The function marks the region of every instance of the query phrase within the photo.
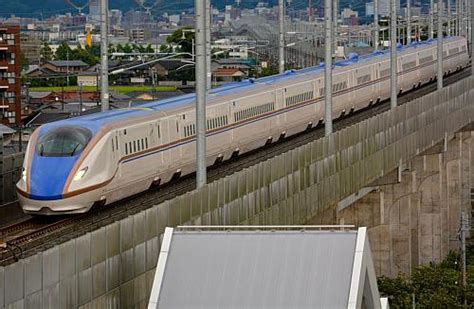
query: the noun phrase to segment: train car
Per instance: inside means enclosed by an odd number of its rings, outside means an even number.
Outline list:
[[[174,177],[190,173],[195,170],[195,136],[196,132],[194,100],[194,93],[125,109],[121,109],[83,116],[43,125],[32,134],[26,152],[22,176],[16,186],[23,212],[37,214],[69,214],[86,212],[95,204],[108,204],[148,189],[153,185],[165,183]],[[305,130],[321,122],[324,114],[324,65],[296,71],[290,71],[279,75],[234,83],[214,89],[208,94],[207,111],[207,161],[208,165],[257,148],[279,139]],[[379,51],[364,57],[353,55],[347,60],[336,62],[333,73],[333,119],[390,97],[390,58],[387,52]],[[398,48],[398,83],[400,92],[411,90],[435,79],[437,54],[435,40]],[[444,74],[460,70],[468,65],[467,45],[465,38],[451,37],[444,40]]]

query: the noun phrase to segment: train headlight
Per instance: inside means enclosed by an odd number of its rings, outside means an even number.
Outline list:
[[[26,168],[23,167],[22,170],[22,179],[25,183],[26,181],[26,177],[27,173]]]
[[[88,167],[86,167],[82,169],[77,172],[74,177],[73,180],[76,181],[80,180],[84,176],[88,169]]]

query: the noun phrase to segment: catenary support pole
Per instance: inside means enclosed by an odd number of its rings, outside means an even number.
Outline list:
[[[101,38],[101,66],[100,70],[101,80],[100,79],[101,87],[101,108],[103,112],[109,109],[109,97],[108,66],[108,0],[101,0],[100,4],[101,4],[100,12],[101,18],[100,22]]]
[[[279,0],[279,72],[280,74],[284,72],[285,68],[285,55],[284,48],[285,50],[284,29],[285,14],[284,9],[284,1],[286,0]]]
[[[3,137],[3,133],[0,132],[0,205],[4,204],[5,202],[5,183],[4,178],[5,180],[4,173],[4,154]],[[22,169],[22,178],[24,173],[26,173],[24,169]]]
[[[196,66],[195,72],[196,88],[196,126],[197,130],[196,143],[196,159],[197,163],[196,172],[196,187],[199,188],[203,187],[206,183],[207,179],[206,162],[206,82],[207,78],[206,73],[206,32],[205,19],[206,1],[199,0],[195,0],[195,16],[196,20],[195,27],[195,50],[196,56],[195,60]]]
[[[211,67],[212,63],[211,48],[211,32],[212,22],[211,17],[212,19],[211,6],[211,0],[205,0],[206,4],[205,17],[206,15],[206,71],[206,90],[208,90],[209,91],[212,87],[212,71]]]
[[[412,32],[411,23],[411,0],[407,0],[407,12],[406,16],[407,22],[407,30],[406,34],[407,38],[406,41],[408,46],[411,42],[411,36]]]
[[[325,119],[324,117],[325,125],[325,136],[329,136],[333,132],[332,123],[332,35],[333,31],[332,26],[332,11],[331,13],[332,0],[325,0]]]
[[[438,22],[437,23],[437,55],[438,59],[437,64],[437,89],[439,90],[443,88],[443,16],[443,0],[438,0],[437,11]]]
[[[474,25],[474,4],[472,3],[471,2],[470,9],[470,18],[471,32],[470,30],[471,36],[471,40],[470,44],[471,50],[471,64],[474,57],[474,33],[473,29]],[[472,64],[471,65],[471,75],[473,75],[474,77],[474,69],[472,68]]]
[[[333,43],[333,53],[334,57],[335,57],[337,53],[338,43],[338,7],[339,3],[337,2],[340,0],[333,0],[332,14],[333,16],[332,23],[333,35],[332,39]]]
[[[391,72],[391,108],[395,108],[397,105],[398,84],[397,79],[397,40],[396,35],[397,23],[396,0],[390,0],[390,56],[391,62],[390,60]]]
[[[461,36],[462,34],[462,28],[461,30],[462,25],[461,16],[462,16],[461,11],[461,4],[462,0],[457,0],[457,4],[456,9],[457,10],[456,14],[457,18],[456,26],[457,30],[457,36]]]
[[[462,0],[461,3],[461,20],[462,18],[461,25],[462,29],[461,31],[463,36],[467,38],[467,31],[466,18],[467,2],[466,0]]]
[[[379,0],[374,0],[374,27],[375,25],[374,34],[374,49],[377,50],[378,50],[379,46]]]
[[[448,36],[452,36],[452,19],[451,4],[451,0],[447,0],[447,34]]]
[[[429,15],[429,39],[433,39],[434,35],[434,14],[433,16],[434,10],[434,0],[430,0]]]
[[[466,234],[469,230],[468,224],[468,219],[465,212],[463,211],[462,213],[461,211],[460,226],[461,249],[461,264],[462,284],[465,289],[467,284],[466,271],[467,271],[466,264]]]

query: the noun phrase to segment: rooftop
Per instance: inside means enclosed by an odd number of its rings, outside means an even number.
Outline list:
[[[359,308],[363,301],[375,304],[374,308],[381,308],[380,301],[365,227],[358,230],[349,230],[338,227],[326,230],[312,230],[310,226],[297,228],[292,230],[288,226],[283,230],[278,229],[282,227],[252,227],[248,231],[241,227],[234,227],[215,229],[220,227],[207,227],[203,229],[192,227],[167,228],[163,240],[151,296],[149,308],[322,308]]]
[[[15,132],[15,130],[9,127],[2,124],[0,124],[0,134],[3,135],[7,135],[14,134]]]
[[[88,64],[87,64],[80,60],[71,60],[67,61],[63,60],[57,60],[53,61],[48,61],[48,63],[58,67],[64,67],[68,66],[73,67],[88,67]]]

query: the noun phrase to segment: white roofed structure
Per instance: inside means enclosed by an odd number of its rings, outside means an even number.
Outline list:
[[[295,227],[243,227],[239,226],[227,227],[190,227],[167,228],[164,235],[148,309],[161,308],[387,308],[387,303],[380,300],[366,228],[350,229],[346,226],[318,227],[305,226]]]

